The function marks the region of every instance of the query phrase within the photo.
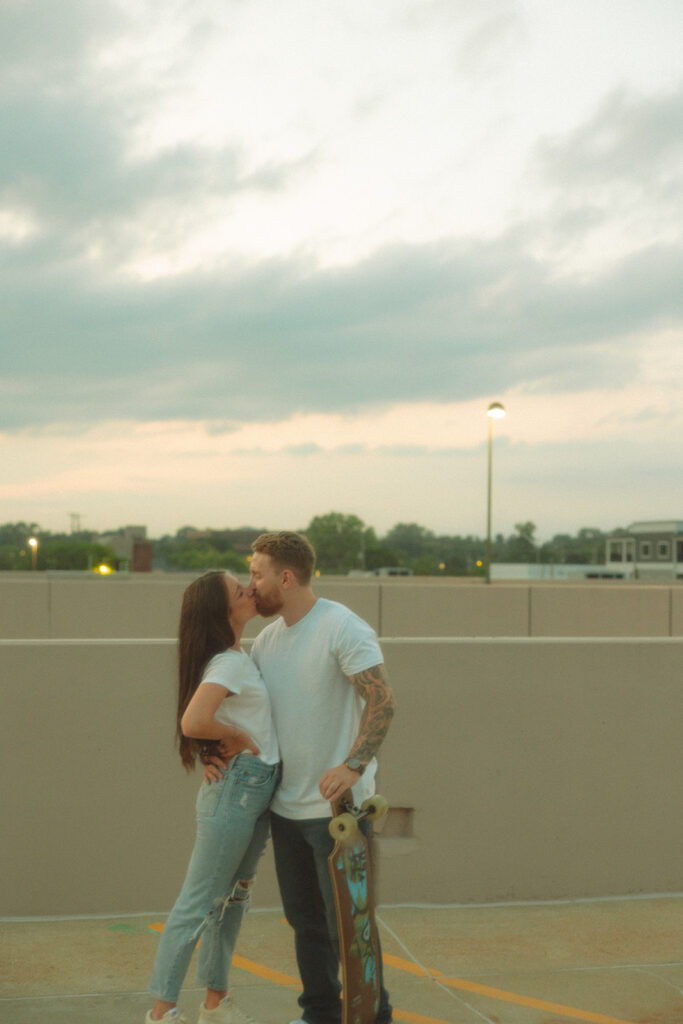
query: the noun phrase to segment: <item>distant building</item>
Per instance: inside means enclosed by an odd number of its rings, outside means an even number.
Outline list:
[[[199,529],[192,527],[185,527],[177,530],[177,535],[178,539],[197,540],[207,540],[211,538],[215,531],[207,528],[203,529]]]
[[[608,538],[606,542],[606,563],[609,567],[622,569],[624,577],[654,580],[683,578],[683,521],[666,520],[668,521],[645,521],[632,523],[623,535]]]
[[[117,568],[124,571],[141,572],[150,572],[152,568],[152,550],[151,545],[146,536],[146,526],[140,525],[128,525],[110,533],[98,536],[99,542],[111,547],[114,551],[117,559]]]
[[[559,563],[491,563],[491,579],[495,581],[520,581],[551,580],[555,581],[597,579],[617,579],[624,578],[625,572],[619,567],[599,564]]]
[[[636,521],[620,534],[606,538],[605,563],[588,565],[572,564],[537,564],[494,563],[491,567],[492,580],[529,580],[552,579],[556,580],[601,579],[636,579],[655,582],[683,578],[683,521]]]
[[[267,532],[266,528],[259,529],[247,527],[232,529],[217,530],[208,528],[200,529],[192,527],[185,527],[177,531],[178,539],[197,540],[205,540],[215,544],[221,542],[239,554],[250,555],[252,542],[260,535]]]

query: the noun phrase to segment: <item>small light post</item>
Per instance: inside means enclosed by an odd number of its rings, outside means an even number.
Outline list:
[[[487,530],[486,553],[486,583],[491,584],[491,568],[492,554],[491,531],[492,485],[492,459],[493,419],[502,419],[506,414],[504,406],[498,402],[494,402],[489,405],[487,412],[488,422],[488,461],[487,484]]]
[[[37,564],[37,556],[38,540],[34,537],[29,538],[28,543],[31,548],[32,558],[32,570],[36,570]]]

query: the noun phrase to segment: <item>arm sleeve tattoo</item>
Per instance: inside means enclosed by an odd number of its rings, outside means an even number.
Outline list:
[[[387,733],[395,711],[395,704],[393,695],[386,678],[383,664],[381,664],[348,677],[353,687],[365,702],[358,735],[349,755],[359,759],[363,764],[367,764],[377,752]]]

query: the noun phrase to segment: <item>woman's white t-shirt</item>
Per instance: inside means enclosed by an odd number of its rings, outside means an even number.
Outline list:
[[[214,656],[207,665],[200,683],[214,683],[223,687],[231,693],[223,700],[214,716],[214,720],[222,724],[235,726],[249,735],[259,749],[259,758],[269,765],[279,763],[280,753],[271,712],[270,697],[257,667],[248,655],[240,651],[229,649]]]

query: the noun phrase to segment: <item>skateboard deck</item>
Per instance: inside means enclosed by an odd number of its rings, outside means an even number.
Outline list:
[[[333,818],[330,824],[330,833],[336,842],[328,860],[335,901],[342,973],[343,999],[342,1024],[374,1024],[379,1006],[380,978],[373,884],[368,842],[357,823],[364,818],[373,820],[385,814],[388,808],[382,797],[373,797],[366,801],[361,809],[354,807],[350,789],[339,800],[332,803]]]

